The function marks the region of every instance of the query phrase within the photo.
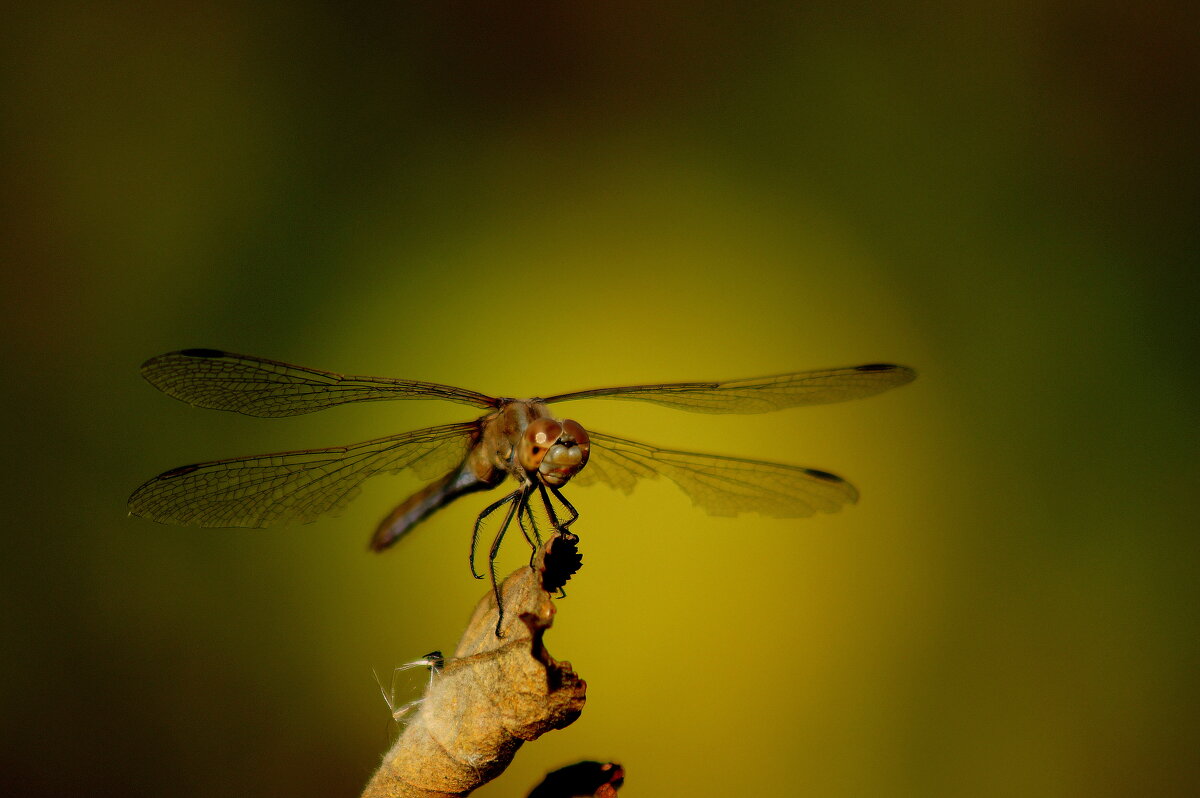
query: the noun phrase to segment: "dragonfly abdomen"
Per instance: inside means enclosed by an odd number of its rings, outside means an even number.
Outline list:
[[[446,475],[432,482],[412,495],[398,506],[378,525],[370,544],[372,550],[380,552],[389,547],[406,534],[420,522],[461,496],[494,487],[494,484],[480,478],[475,474],[468,461]]]

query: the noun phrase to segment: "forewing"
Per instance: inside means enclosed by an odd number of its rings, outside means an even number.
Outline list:
[[[431,383],[389,378],[350,376],[249,356],[208,349],[189,349],[153,357],[142,365],[142,374],[151,384],[173,397],[198,407],[237,412],[252,416],[275,417],[298,415],[352,402],[401,399],[439,399],[481,407],[495,407],[498,400],[469,390]]]
[[[595,389],[556,395],[543,400],[547,403],[586,398],[628,399],[648,402],[685,411],[716,414],[734,413],[745,414],[762,413],[798,406],[837,402],[870,396],[910,382],[917,376],[911,368],[892,364],[870,364],[855,367],[803,372],[721,382],[678,383]]]
[[[664,476],[680,487],[696,505],[714,516],[732,516],[746,511],[774,517],[805,517],[817,512],[833,512],[859,498],[856,489],[840,477],[821,470],[776,463],[656,448],[646,444],[590,431],[592,446],[589,462],[573,479],[573,483],[586,485],[601,482],[629,493],[640,479]]]
[[[469,447],[474,441],[473,435],[480,422],[470,422],[464,425],[449,425],[453,427],[467,426],[471,431],[466,435],[447,435],[439,441],[430,441],[428,450],[422,452],[419,457],[403,468],[410,468],[419,479],[429,481],[443,476],[459,466],[465,458]]]
[[[340,511],[358,492],[361,482],[375,475],[412,468],[422,475],[443,475],[450,470],[432,471],[448,461],[448,453],[456,452],[460,461],[475,438],[479,424],[472,422],[423,429],[346,446],[243,457],[179,467],[145,482],[129,498],[129,513],[162,523],[211,527],[260,527],[290,523],[309,523],[322,514]]]

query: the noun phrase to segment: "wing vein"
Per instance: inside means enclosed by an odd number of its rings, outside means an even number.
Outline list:
[[[205,349],[190,349],[165,354],[146,361],[142,367],[142,375],[157,388],[172,397],[196,406],[262,417],[278,417],[302,414],[352,402],[406,399],[439,399],[480,407],[496,407],[499,400],[473,391],[434,383],[379,377],[349,376],[250,356]]]
[[[714,515],[736,515],[743,512],[753,512],[776,517],[803,517],[818,511],[831,512],[857,500],[857,490],[840,477],[821,470],[770,462],[665,449],[592,431],[593,450],[588,466],[574,478],[580,484],[603,482],[626,492],[631,491],[638,479],[662,475],[680,487],[699,507]]]
[[[129,512],[163,523],[192,524],[209,527],[258,527],[287,522],[308,523],[324,513],[337,512],[358,493],[361,482],[375,475],[412,468],[425,478],[442,475],[461,462],[479,427],[476,421],[429,428],[345,446],[257,455],[201,463],[170,470],[144,483],[130,496]]]
[[[792,373],[722,382],[673,383],[594,389],[555,395],[542,400],[548,403],[590,398],[638,400],[685,411],[718,414],[733,413],[748,414],[768,412],[799,406],[838,402],[870,396],[910,382],[917,376],[911,368],[892,364],[871,364],[853,367]]]

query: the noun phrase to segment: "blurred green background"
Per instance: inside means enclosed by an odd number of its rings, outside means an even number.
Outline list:
[[[628,497],[601,487],[567,491],[580,510],[585,568],[571,584],[547,643],[589,682],[589,705],[577,723],[523,748],[509,772],[479,795],[523,795],[546,770],[583,758],[614,758],[628,768],[627,795],[961,796],[1180,795],[1197,793],[1198,580],[1197,221],[1200,17],[1191,3],[1137,10],[1120,3],[512,4],[101,4],[46,2],[6,10],[2,30],[4,401],[10,450],[5,460],[0,764],[9,795],[355,796],[389,743],[389,715],[373,676],[435,648],[450,650],[483,586],[467,574],[468,527],[486,498],[463,499],[383,557],[365,551],[373,524],[420,483],[411,475],[376,479],[341,517],[294,529],[172,529],[125,516],[125,497],[143,480],[169,467],[216,457],[346,443],[470,416],[454,404],[382,403],[275,421],[191,409],[154,391],[137,374],[145,357],[184,347],[218,347],[350,373],[402,376],[520,397],[619,383],[738,377],[891,359],[921,371],[916,384],[865,401],[758,416],[700,416],[612,401],[564,406],[587,427],[664,445],[803,464],[845,474],[863,493],[858,508],[803,521],[705,517],[668,483],[646,483]],[[506,569],[526,557],[519,537],[504,552]]]

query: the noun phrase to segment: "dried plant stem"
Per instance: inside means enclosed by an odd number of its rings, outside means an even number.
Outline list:
[[[581,714],[587,687],[567,662],[556,662],[545,650],[541,637],[554,620],[555,608],[546,584],[555,585],[565,567],[573,572],[580,560],[573,543],[578,539],[568,533],[552,535],[535,559],[534,567],[524,566],[506,577],[500,589],[504,608],[503,637],[496,637],[497,604],[490,590],[479,602],[455,652],[433,680],[418,713],[391,748],[363,792],[363,798],[464,796],[504,771],[522,744],[551,730],[566,727]]]

